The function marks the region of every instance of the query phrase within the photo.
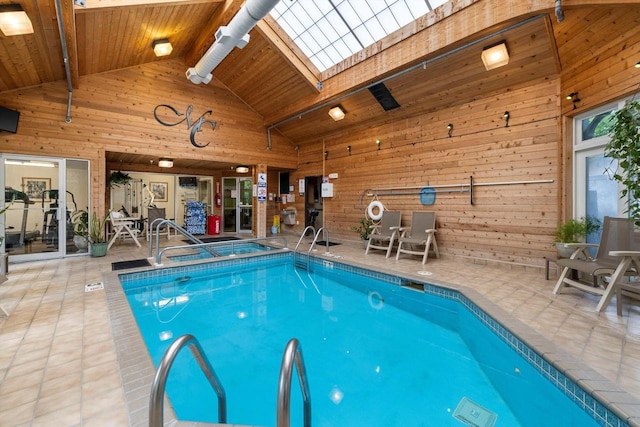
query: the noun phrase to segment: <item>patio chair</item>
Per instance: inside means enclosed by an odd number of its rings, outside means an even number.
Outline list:
[[[432,248],[436,258],[439,258],[439,253],[435,236],[435,212],[413,212],[411,225],[410,229],[400,228],[401,234],[398,240],[399,243],[396,255],[396,260],[398,260],[401,253],[405,253],[417,255],[423,255],[422,264],[426,263],[430,249]],[[419,246],[424,246],[424,249],[418,249]]]
[[[109,242],[107,250],[113,245],[118,237],[131,237],[138,247],[142,247],[137,238],[139,231],[135,226],[136,222],[131,218],[118,211],[110,211],[110,220],[114,234]]]
[[[147,228],[146,237],[149,242],[151,236],[156,230],[156,228],[160,223],[159,219],[166,219],[166,208],[157,208],[149,207],[148,209]],[[170,239],[170,230],[169,226],[165,222],[158,231],[158,238],[162,234],[166,234],[168,239]]]
[[[375,249],[386,250],[386,258],[389,257],[396,239],[398,236],[401,223],[401,213],[398,211],[384,211],[381,223],[373,226],[373,232],[370,234],[365,253],[367,255],[370,249]]]
[[[633,219],[608,217],[604,216],[601,238],[595,258],[589,258],[584,250],[590,244],[571,244],[577,248],[569,259],[559,259],[557,262],[563,269],[552,293],[557,294],[566,286],[571,286],[584,291],[601,296],[596,308],[598,312],[602,311],[609,303],[621,281],[626,276],[640,276],[640,235],[634,231],[634,224]],[[582,279],[578,277],[573,278],[568,274],[572,270],[582,274]],[[619,300],[618,305],[619,314],[621,314],[621,303]],[[628,285],[623,285],[620,289],[624,289]],[[581,253],[583,259],[579,258]]]

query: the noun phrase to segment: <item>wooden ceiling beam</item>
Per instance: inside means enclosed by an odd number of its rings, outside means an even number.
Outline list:
[[[310,60],[306,56],[286,34],[273,18],[268,15],[265,18],[259,21],[255,28],[274,48],[290,66],[294,68],[303,79],[316,93],[320,92],[318,85],[320,73]]]
[[[145,6],[143,7],[169,5],[181,5],[205,3],[220,3],[225,0],[86,0],[85,6],[76,6],[76,11],[88,10],[93,9],[98,9],[118,7]]]

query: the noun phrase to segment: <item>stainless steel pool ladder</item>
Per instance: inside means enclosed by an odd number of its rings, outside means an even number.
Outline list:
[[[296,338],[292,338],[286,346],[281,365],[278,387],[277,404],[277,416],[276,427],[290,427],[290,404],[291,384],[293,367],[294,361],[297,368],[298,377],[303,399],[303,427],[311,427],[311,401],[309,387],[301,348],[299,342]]]
[[[157,369],[153,383],[149,406],[149,427],[162,427],[163,425],[165,387],[168,375],[176,356],[183,347],[188,345],[192,353],[198,364],[216,393],[218,398],[218,422],[222,424],[226,423],[227,414],[226,401],[226,395],[221,383],[205,354],[201,346],[195,337],[189,334],[186,334],[181,336],[172,343],[165,353]]]
[[[315,241],[316,235],[316,231],[314,227],[312,226],[307,226],[302,233],[294,249],[294,254],[293,252],[294,260],[294,268],[298,265],[297,262],[298,247],[299,247],[303,239],[306,235],[308,230],[311,230],[314,237],[314,243]],[[309,258],[309,254],[307,257],[307,262],[306,267],[308,271]]]
[[[163,226],[172,227],[183,235],[194,244],[203,244],[202,240],[199,239],[181,227],[174,221],[169,219],[157,218],[151,223],[150,228],[152,231],[149,237],[149,258],[153,258],[154,236],[155,234],[155,246],[156,254],[159,254],[160,250],[160,240],[159,238],[160,230]],[[220,256],[220,254],[212,248],[204,246],[205,251],[206,250],[214,256]]]

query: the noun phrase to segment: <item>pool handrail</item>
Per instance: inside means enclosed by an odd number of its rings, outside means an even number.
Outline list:
[[[294,249],[294,255],[293,253],[294,259],[294,266],[295,268],[298,248],[301,244],[302,240],[306,235],[307,231],[310,230],[312,231],[312,236],[316,237],[316,231],[314,226],[310,225],[305,228],[300,237]]]
[[[194,243],[194,244],[203,243],[200,239],[197,238],[192,234],[187,231],[172,220],[168,219],[161,218],[157,218],[151,223],[150,228],[152,231],[151,235],[149,237],[149,258],[152,258],[153,254],[154,240],[154,233],[155,235],[155,239],[156,255],[159,250],[159,243],[160,241],[159,236],[160,230],[164,224],[172,227],[186,237],[190,241]],[[155,232],[153,231],[155,225]]]
[[[228,256],[235,256],[234,250],[236,245],[259,242],[262,241],[271,241],[275,239],[279,239],[282,240],[282,249],[288,249],[288,244],[286,238],[283,236],[272,236],[274,237],[269,237],[245,239],[211,242],[206,243],[199,240],[201,242],[187,245],[169,246],[157,251],[156,255],[155,266],[162,266],[161,262],[162,256],[166,251],[180,249],[203,248],[213,254],[219,256],[220,254],[215,251],[214,246],[231,246],[231,254]]]
[[[193,335],[185,334],[176,339],[168,348],[159,364],[154,379],[149,404],[149,427],[163,427],[164,405],[164,397],[167,378],[172,365],[178,353],[183,347],[188,345],[193,355],[204,374],[216,393],[218,400],[218,422],[222,424],[226,423],[227,414],[226,395],[223,387],[220,381],[197,339]]]
[[[290,427],[290,403],[291,385],[293,366],[295,361],[303,399],[303,427],[311,427],[311,400],[310,393],[305,366],[302,354],[301,346],[296,338],[292,338],[288,343],[285,349],[282,360],[278,384],[277,407],[277,414],[276,427]]]

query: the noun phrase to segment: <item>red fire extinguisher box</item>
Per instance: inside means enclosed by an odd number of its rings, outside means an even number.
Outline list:
[[[216,235],[220,234],[220,230],[221,218],[219,215],[211,215],[207,217],[207,234],[212,235]]]

